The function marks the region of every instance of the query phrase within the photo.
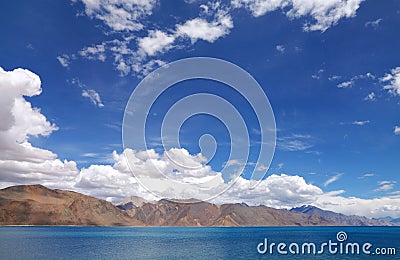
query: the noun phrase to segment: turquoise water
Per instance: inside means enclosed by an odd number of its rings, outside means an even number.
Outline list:
[[[161,259],[400,259],[400,227],[254,227],[232,228],[202,228],[180,227],[0,227],[0,259]],[[276,246],[272,248],[272,255],[269,251],[261,255],[257,250],[257,246],[264,241],[267,237],[268,249],[271,243],[285,243],[286,247],[282,248],[281,252],[287,251],[287,255],[278,253]],[[357,243],[361,246],[366,243],[373,244],[369,249],[370,255],[364,254],[360,247],[360,254],[345,254],[346,243]],[[323,254],[317,254],[321,244],[329,241],[338,242],[336,254],[331,254],[325,246]],[[316,254],[307,254],[307,247],[305,247],[306,254],[302,254],[301,249],[303,243],[314,243],[318,249]],[[339,231],[345,232],[348,240],[343,240],[343,253],[339,254],[340,244],[336,238]],[[396,255],[391,254],[384,256],[375,254],[376,247],[388,251],[390,247],[396,249]],[[296,248],[294,244],[298,244],[300,248],[299,254],[291,254],[288,247],[292,244],[292,252],[296,253]],[[262,243],[260,250],[264,248]]]

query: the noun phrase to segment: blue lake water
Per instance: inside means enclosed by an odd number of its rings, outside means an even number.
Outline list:
[[[0,227],[0,259],[400,259],[400,227],[258,227],[224,228],[158,227]],[[316,245],[316,253],[313,255],[313,247],[304,246],[304,255],[302,249],[304,243],[312,243]],[[258,252],[257,246],[261,252],[265,249],[265,239],[267,239],[268,249],[263,255]],[[360,252],[356,254],[356,245],[346,246],[348,243],[358,243]],[[336,249],[336,253],[329,252],[329,240],[337,245],[331,244],[332,252]],[[364,248],[368,254],[363,251],[362,247],[368,243],[372,245]],[[277,250],[277,246],[281,243],[281,254]],[[272,254],[269,250],[273,242]],[[388,255],[378,255],[381,251]],[[300,248],[297,255],[296,245]],[[323,243],[327,243],[325,247],[321,247]],[[355,251],[351,252],[353,246]]]

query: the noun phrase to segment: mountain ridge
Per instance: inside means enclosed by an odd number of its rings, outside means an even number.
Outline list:
[[[147,201],[142,198],[133,196],[115,205],[107,201],[71,191],[61,190],[53,190],[41,185],[21,185],[0,189],[0,225],[76,225],[85,226],[89,225],[102,226],[334,226],[345,224],[316,214],[310,214],[280,209],[276,209],[265,206],[249,206],[242,203],[218,205],[202,201],[191,203],[176,202],[163,199],[156,201]]]
[[[392,226],[396,224],[388,221],[378,219],[374,219],[368,218],[364,216],[350,215],[345,215],[341,213],[337,213],[332,211],[324,210],[314,206],[308,205],[303,205],[303,206],[291,209],[291,211],[296,212],[313,215],[318,215],[324,218],[329,221],[341,223],[345,225],[352,226]]]

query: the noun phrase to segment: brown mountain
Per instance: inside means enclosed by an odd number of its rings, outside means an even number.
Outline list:
[[[143,225],[143,223],[129,217],[127,213],[118,209],[114,205],[109,202],[81,194],[72,191],[56,190],[52,190],[40,185],[28,185],[26,186],[14,186],[0,190],[0,224],[3,225]]]
[[[154,201],[148,201],[143,198],[136,196],[131,196],[127,198],[120,202],[115,204],[119,209],[125,210],[129,210],[133,208],[139,207],[145,204],[146,203],[151,203]]]
[[[315,215],[310,215],[282,210],[275,209],[264,206],[251,207],[241,204],[231,204],[217,205],[206,202],[188,203],[181,203],[165,200],[161,200],[157,202],[147,203],[140,207],[133,208],[127,211],[132,217],[149,225],[160,226],[284,226],[333,225],[336,223],[330,222],[319,216]]]
[[[115,206],[107,201],[70,191],[52,190],[40,185],[28,185],[11,187],[0,190],[0,225],[120,225],[143,226],[302,226],[325,225],[339,225],[344,223],[335,220],[329,219],[317,214],[308,214],[292,211],[275,209],[264,206],[248,206],[244,204],[231,204],[217,205],[206,202],[187,203],[183,202],[174,202],[166,200],[154,201],[149,202],[137,197],[131,197]]]

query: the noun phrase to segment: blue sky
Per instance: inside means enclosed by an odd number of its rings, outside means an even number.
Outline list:
[[[4,2],[0,4],[0,21],[3,26],[0,44],[0,66],[5,72],[19,68],[26,69],[40,76],[42,93],[25,99],[59,129],[46,135],[26,132],[27,140],[32,146],[53,152],[61,160],[75,161],[77,170],[90,169],[90,165],[114,165],[116,156],[122,153],[121,129],[125,106],[134,88],[147,73],[161,65],[178,59],[200,56],[220,58],[238,65],[250,73],[259,83],[267,94],[275,115],[277,130],[277,148],[268,174],[299,176],[309,184],[320,188],[325,193],[341,191],[341,196],[372,200],[399,195],[400,117],[400,68],[399,36],[400,16],[400,2],[395,0],[381,1],[364,0],[332,1],[332,6],[317,0],[281,1],[274,7],[261,0],[211,2],[207,1],[133,1],[122,1],[116,6],[98,0],[99,6],[91,5],[92,1],[21,1]],[[186,141],[184,146],[192,155],[199,152],[197,137],[206,132],[214,131],[216,139],[226,141],[226,131],[214,119],[204,117],[187,123],[182,139]],[[215,82],[193,81],[170,92],[171,100],[196,91],[211,91],[231,99],[233,103],[240,103],[235,94],[224,89],[220,90]],[[217,157],[210,163],[214,171],[219,171],[225,162],[222,148],[221,158]],[[3,177],[3,185],[27,182]],[[170,103],[169,98],[159,103],[160,114]],[[152,124],[159,125],[162,117],[154,116]],[[113,195],[92,193],[102,197],[113,197]],[[118,16],[118,7],[126,13]],[[255,118],[250,115],[248,119],[252,125]],[[398,207],[394,215],[400,214]],[[253,132],[250,138],[257,138]]]

